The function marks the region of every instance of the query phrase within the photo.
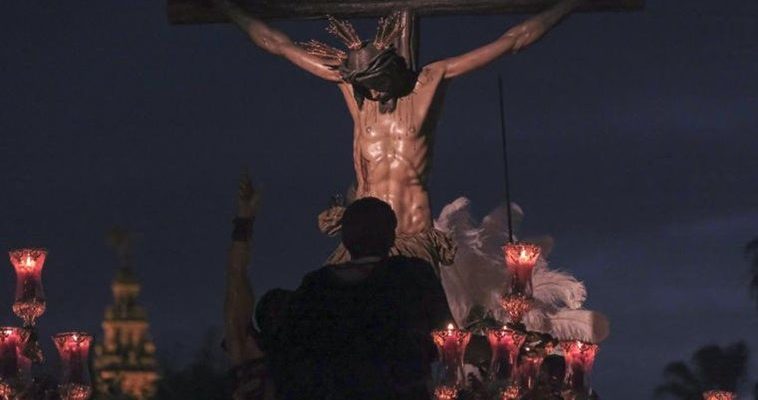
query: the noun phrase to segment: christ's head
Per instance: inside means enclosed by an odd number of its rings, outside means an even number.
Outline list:
[[[386,104],[406,95],[411,91],[415,83],[416,76],[407,66],[404,58],[397,54],[393,47],[382,50],[376,48],[371,44],[366,44],[363,48],[348,53],[348,57],[339,68],[343,80],[352,84],[357,99],[360,104],[366,99]],[[383,111],[390,111],[395,108],[393,103],[389,109]]]
[[[410,93],[415,85],[416,73],[409,68],[407,62],[397,51],[393,43],[402,31],[402,20],[399,13],[380,20],[378,31],[373,41],[361,41],[350,23],[331,18],[328,31],[345,43],[348,48],[347,52],[341,51],[319,42],[313,41],[306,43],[307,50],[312,54],[334,61],[343,81],[352,85],[355,98],[360,108],[366,99],[379,102],[381,113],[394,111],[397,99]]]

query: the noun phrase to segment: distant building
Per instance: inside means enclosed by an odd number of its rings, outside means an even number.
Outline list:
[[[94,368],[97,392],[102,394],[113,393],[123,393],[139,399],[148,398],[155,393],[158,376],[158,366],[155,355],[156,348],[149,334],[149,324],[144,308],[136,303],[141,287],[132,270],[128,264],[122,264],[112,284],[114,303],[106,308],[104,321],[102,323],[103,332],[102,341],[97,343],[95,347]]]

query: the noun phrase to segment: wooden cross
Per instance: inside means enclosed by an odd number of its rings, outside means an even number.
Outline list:
[[[544,10],[558,2],[557,0],[241,0],[240,4],[253,14],[261,18],[315,19],[330,15],[344,18],[357,17],[375,17],[384,16],[396,10],[411,10],[415,15],[479,14],[536,12]],[[171,24],[194,24],[228,22],[225,16],[215,10],[210,0],[167,0],[168,17]],[[630,11],[642,9],[645,0],[589,0],[579,11]]]

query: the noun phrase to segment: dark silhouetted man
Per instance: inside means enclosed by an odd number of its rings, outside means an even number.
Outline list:
[[[443,289],[431,265],[419,259],[387,255],[395,240],[396,216],[389,205],[375,198],[365,197],[351,204],[342,218],[342,242],[351,255],[351,262],[323,267],[306,275],[298,288],[292,292],[274,290],[263,296],[256,312],[257,331],[251,328],[249,318],[254,302],[246,274],[247,246],[251,233],[253,213],[243,212],[255,196],[249,183],[244,179],[240,191],[241,216],[237,217],[229,270],[225,313],[226,321],[227,349],[236,366],[239,381],[235,397],[241,399],[351,399],[427,399],[430,364],[436,356],[429,331],[443,327],[452,320]]]

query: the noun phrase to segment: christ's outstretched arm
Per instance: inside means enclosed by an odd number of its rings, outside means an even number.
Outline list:
[[[248,34],[253,43],[269,53],[283,57],[299,67],[319,77],[330,81],[337,82],[341,80],[338,72],[326,60],[310,54],[296,44],[283,33],[271,27],[261,20],[251,15],[241,7],[229,0],[214,0],[215,4],[241,29]]]
[[[509,30],[498,39],[486,45],[464,54],[433,63],[434,67],[442,67],[445,71],[444,78],[452,78],[464,74],[484,66],[504,54],[511,52],[516,52],[530,45],[540,38],[563,18],[585,0],[564,0],[545,12],[533,17]]]

